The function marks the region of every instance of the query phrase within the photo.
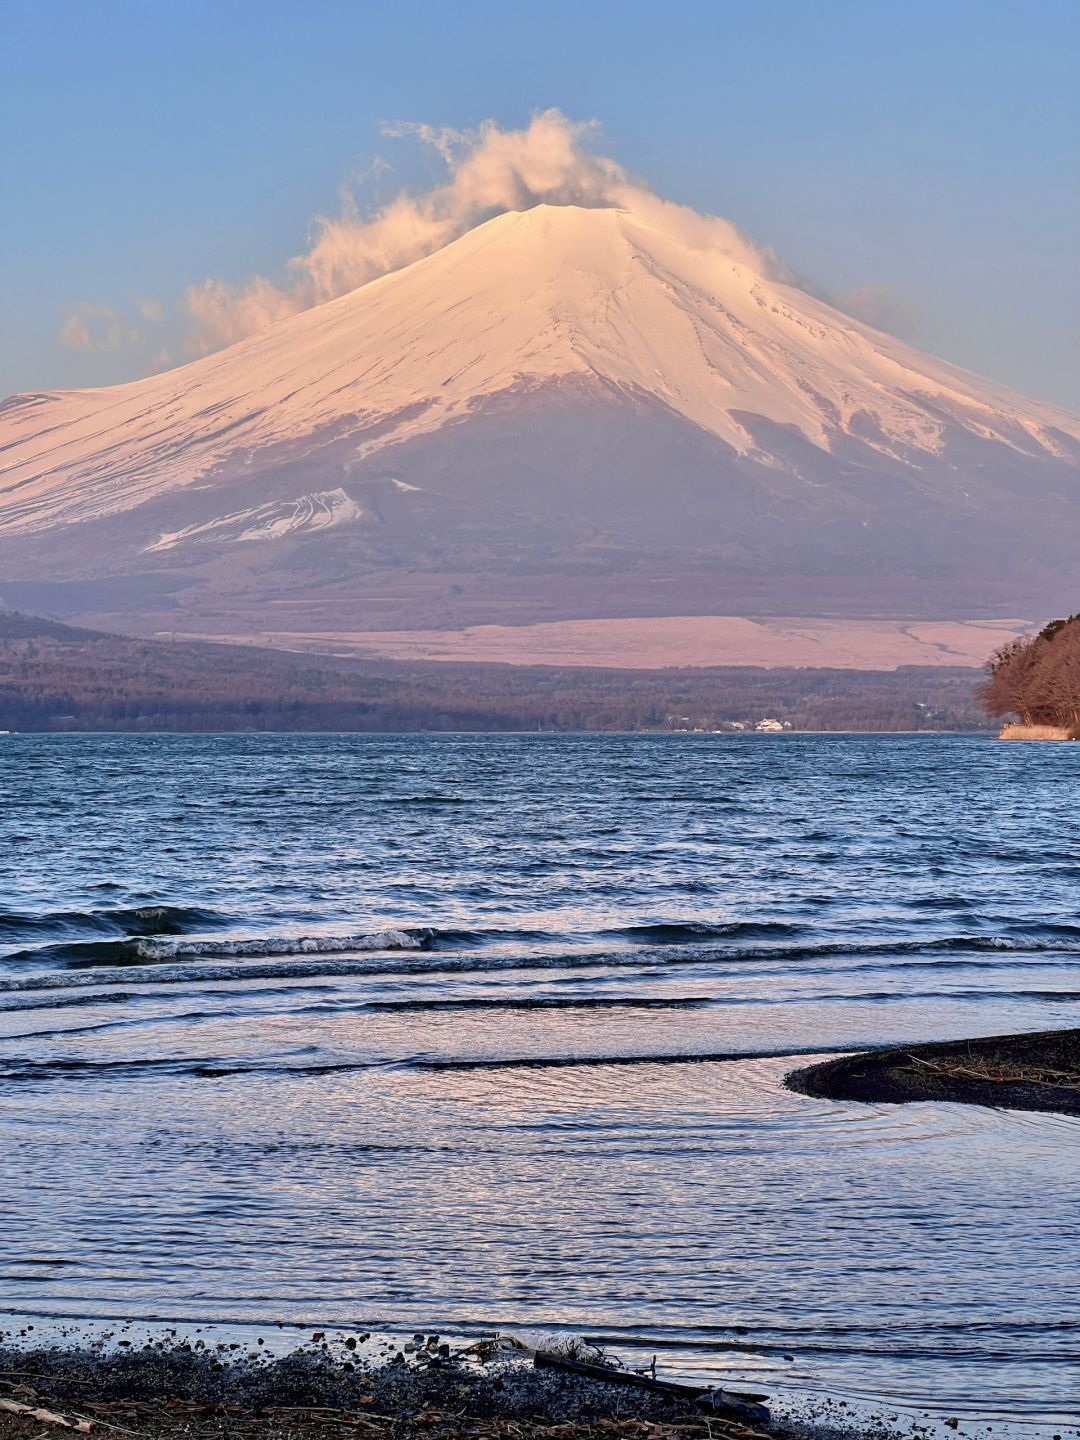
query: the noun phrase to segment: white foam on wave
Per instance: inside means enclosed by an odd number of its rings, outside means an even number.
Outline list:
[[[201,939],[189,937],[180,938],[159,936],[137,941],[137,953],[148,960],[164,960],[188,957],[254,957],[346,952],[352,951],[405,950],[421,949],[432,938],[433,932],[428,930],[416,931],[390,929],[342,935],[288,937],[284,936]]]

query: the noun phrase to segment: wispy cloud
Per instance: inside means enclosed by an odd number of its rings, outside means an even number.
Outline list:
[[[158,300],[137,297],[135,302],[137,310],[142,318],[147,324],[156,325],[163,323],[166,314],[162,305]]]
[[[308,249],[288,261],[277,278],[256,274],[237,284],[216,277],[189,288],[176,312],[152,298],[132,295],[128,313],[102,302],[83,302],[68,315],[58,336],[69,350],[101,355],[141,351],[144,374],[175,364],[178,352],[202,356],[427,256],[501,212],[525,210],[542,203],[621,208],[695,246],[723,254],[758,272],[803,288],[870,325],[910,339],[917,336],[921,323],[917,307],[888,287],[865,285],[841,295],[829,294],[784,266],[773,252],[743,235],[732,222],[662,199],[647,184],[598,151],[599,127],[595,121],[573,121],[554,108],[536,114],[523,129],[503,129],[491,120],[468,132],[400,120],[381,127],[387,139],[411,140],[428,152],[443,177],[424,191],[401,190],[387,201],[379,198],[392,168],[379,156],[354,175],[340,191],[339,214],[314,217]],[[373,197],[365,206],[358,197],[361,192]]]
[[[68,349],[101,352],[112,352],[139,341],[139,332],[130,319],[109,305],[101,302],[84,302],[68,315],[59,334],[60,343]]]
[[[497,214],[530,208],[541,203],[624,208],[681,236],[687,243],[725,253],[754,269],[790,278],[775,256],[740,233],[732,223],[667,201],[593,148],[599,132],[595,122],[574,122],[555,109],[536,114],[526,128],[508,131],[489,121],[471,132],[400,122],[382,127],[389,138],[410,137],[431,151],[446,171],[446,179],[420,195],[402,191],[387,203],[364,211],[350,189],[343,192],[340,215],[315,217],[310,248],[289,261],[280,280],[257,275],[238,285],[214,278],[188,290],[184,301],[195,325],[187,340],[189,354],[204,354],[241,339],[268,324],[329,300],[431,253]],[[375,178],[386,173],[380,164]]]

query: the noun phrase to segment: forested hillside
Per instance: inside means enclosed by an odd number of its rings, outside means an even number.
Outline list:
[[[329,730],[360,731],[433,730],[690,730],[752,725],[772,717],[795,729],[846,730],[965,730],[986,725],[973,698],[971,669],[906,669],[886,671],[723,669],[627,670],[343,660],[250,647],[145,640],[80,629],[36,617],[0,613],[0,730]]]

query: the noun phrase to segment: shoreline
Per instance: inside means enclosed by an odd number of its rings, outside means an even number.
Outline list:
[[[226,729],[46,729],[0,730],[0,737],[95,738],[163,738],[289,736],[326,738],[360,736],[382,739],[433,737],[549,738],[553,736],[572,738],[601,738],[664,737],[774,740],[787,737],[958,738],[1000,739],[989,725],[981,728],[859,729],[794,728],[780,732],[705,730],[689,730],[660,727],[616,728],[478,728],[402,729],[394,730],[274,728]]]
[[[1078,732],[1066,726],[1041,724],[1006,723],[998,734],[997,739],[1005,741],[1067,742],[1080,738]]]
[[[984,1107],[1080,1115],[1080,1028],[928,1043],[861,1052],[788,1072],[783,1082],[787,1089],[819,1099],[893,1104],[932,1101],[980,1105]]]
[[[888,1422],[825,1397],[805,1402],[785,1418],[771,1415],[763,1395],[701,1384],[688,1386],[656,1377],[654,1363],[644,1371],[625,1370],[614,1358],[582,1342],[545,1351],[501,1335],[457,1349],[437,1335],[416,1334],[409,1338],[315,1331],[301,1347],[275,1354],[236,1342],[216,1344],[170,1329],[141,1343],[119,1338],[126,1326],[95,1343],[55,1344],[0,1335],[0,1440],[60,1440],[65,1434],[91,1433],[118,1440],[231,1440],[255,1436],[267,1440],[327,1440],[350,1433],[365,1440],[732,1440],[900,1440],[927,1436],[929,1428],[893,1414]]]

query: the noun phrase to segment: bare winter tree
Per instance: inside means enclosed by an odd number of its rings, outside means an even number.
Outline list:
[[[1039,636],[1028,636],[1011,639],[990,657],[986,666],[987,679],[981,691],[980,699],[988,714],[997,718],[1015,715],[1025,724],[1033,723],[1030,697],[1031,683],[1037,660]]]
[[[1018,637],[999,649],[987,663],[987,678],[979,698],[988,714],[999,718],[1014,715],[1024,724],[1063,728],[1080,736],[1080,614],[1064,620],[1054,620],[1035,636]]]
[[[1074,731],[1080,731],[1080,618],[1074,617],[1041,641],[1031,681],[1034,708],[1045,718],[1041,723],[1049,723]]]

